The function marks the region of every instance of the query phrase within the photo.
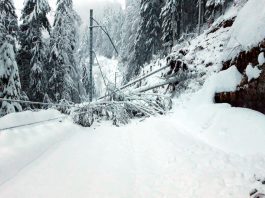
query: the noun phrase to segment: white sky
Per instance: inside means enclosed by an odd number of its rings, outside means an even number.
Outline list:
[[[84,20],[88,19],[89,15],[89,9],[94,8],[96,13],[98,9],[102,11],[104,8],[104,4],[105,6],[107,2],[120,3],[124,9],[125,5],[125,0],[73,0],[74,5],[75,9],[80,15],[83,20]],[[21,9],[23,8],[23,4],[24,0],[15,0],[12,2],[14,2],[16,9]],[[48,0],[53,11],[54,9],[55,11],[57,0]],[[18,16],[20,16],[20,11],[18,10]]]

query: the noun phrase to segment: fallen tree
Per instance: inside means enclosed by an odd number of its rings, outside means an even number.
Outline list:
[[[74,122],[82,126],[87,127],[91,127],[95,121],[108,120],[112,121],[114,125],[118,126],[120,125],[129,124],[130,119],[137,118],[143,118],[158,115],[163,115],[172,108],[172,101],[170,97],[160,95],[152,94],[142,94],[133,94],[124,96],[124,95],[120,97],[116,96],[111,97],[119,100],[100,101],[83,105],[82,107],[76,109],[71,113],[73,116]]]

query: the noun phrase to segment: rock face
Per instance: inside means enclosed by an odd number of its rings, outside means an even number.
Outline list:
[[[258,66],[262,71],[259,78],[249,81],[246,73],[246,69],[249,64],[251,64],[255,66],[259,64],[258,59],[260,53],[265,52],[265,38],[260,44],[260,45],[254,48],[247,52],[241,52],[234,60],[230,60],[224,63],[223,70],[227,69],[233,65],[235,65],[238,69],[244,76],[244,77],[241,83],[238,87],[236,92],[231,92],[219,93],[215,95],[215,103],[228,103],[235,107],[240,107],[249,108],[260,112],[265,114],[265,64]]]

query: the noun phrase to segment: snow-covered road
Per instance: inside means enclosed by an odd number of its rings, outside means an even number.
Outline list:
[[[230,197],[237,198],[248,197],[249,192],[256,184],[253,179],[254,174],[262,174],[265,166],[265,156],[261,154],[241,156],[227,152],[213,147],[183,129],[174,114],[164,117],[151,118],[142,122],[134,121],[127,126],[117,128],[107,124],[102,124],[95,128],[82,128],[73,124],[68,120],[61,123],[56,122],[28,128],[21,131],[13,131],[0,134],[0,166],[1,174],[5,172],[0,189],[0,198],[88,198],[139,198],[214,197],[226,198]],[[30,149],[23,148],[22,144],[27,144],[35,140],[38,145],[30,144]],[[50,132],[56,134],[51,137],[45,133]],[[19,132],[24,134],[24,138],[17,136]],[[9,160],[10,155],[16,164]],[[9,137],[9,144],[4,144]],[[40,138],[48,140],[40,142]],[[17,134],[10,138],[11,133]],[[16,149],[12,147],[19,144]],[[24,161],[28,157],[28,161]]]

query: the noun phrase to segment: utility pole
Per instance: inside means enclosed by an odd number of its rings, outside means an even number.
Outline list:
[[[93,53],[94,53],[96,57],[96,55],[93,49],[93,28],[101,28],[101,29],[108,37],[115,50],[117,54],[119,54],[117,49],[112,40],[107,30],[96,21],[93,16],[93,9],[90,9],[90,28],[89,26],[90,32],[90,57],[89,55],[90,60],[89,77],[89,86],[90,90],[89,95],[89,101],[92,102],[93,100],[93,92],[94,88],[93,83],[93,64],[94,60]],[[93,25],[94,21],[97,25],[95,26]]]
[[[93,72],[92,74],[93,70],[93,9],[91,9],[90,12],[90,60],[89,77],[90,92],[89,95],[89,101],[92,102],[93,98]]]
[[[199,10],[198,23],[198,35],[200,35],[201,31],[201,19],[202,5],[202,0],[199,0]]]

